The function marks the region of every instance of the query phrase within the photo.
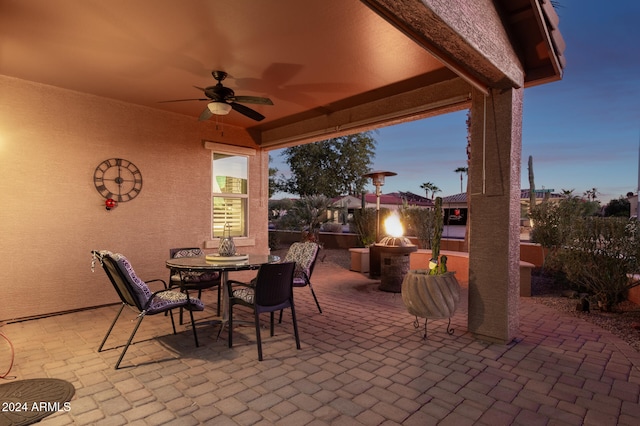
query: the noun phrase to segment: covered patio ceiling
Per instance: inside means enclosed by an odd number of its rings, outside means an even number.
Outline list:
[[[223,70],[230,76],[222,83],[240,95],[269,97],[274,106],[245,104],[266,117],[258,122],[233,111],[222,119],[225,126],[241,128],[248,140],[232,142],[273,148],[288,146],[393,123],[407,121],[468,107],[471,87],[517,87],[521,84],[505,71],[500,57],[490,57],[491,36],[509,38],[525,74],[524,86],[561,78],[563,45],[555,26],[558,20],[548,0],[497,0],[470,7],[463,1],[444,2],[431,0],[378,1],[374,0],[289,0],[267,1],[243,0],[191,0],[185,3],[172,0],[56,0],[0,0],[0,74],[95,95],[125,102],[193,117],[195,121],[208,104],[204,101],[160,103],[169,100],[204,97],[196,87],[214,86],[212,70]],[[477,15],[469,28],[460,27],[458,16],[473,13],[478,7],[502,21],[507,30],[483,27]],[[475,41],[469,34],[483,34]]]

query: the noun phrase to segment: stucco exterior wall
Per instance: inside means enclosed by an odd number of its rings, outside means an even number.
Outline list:
[[[224,126],[225,139],[212,123],[204,123],[192,118],[7,77],[0,76],[0,191],[2,203],[0,210],[0,291],[3,295],[0,311],[0,320],[38,315],[116,302],[117,296],[102,270],[91,273],[91,249],[105,249],[120,252],[127,256],[142,279],[167,278],[168,272],[164,263],[171,247],[186,246],[204,247],[210,236],[211,151],[204,148],[204,140],[233,144],[234,129]],[[113,157],[125,158],[136,164],[144,177],[141,194],[132,201],[121,203],[111,211],[106,211],[103,199],[94,187],[93,174],[98,163]],[[250,159],[249,245],[241,248],[246,252],[266,252],[268,247],[267,214],[268,154],[258,149]]]

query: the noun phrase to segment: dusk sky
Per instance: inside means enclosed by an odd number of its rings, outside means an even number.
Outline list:
[[[533,156],[536,189],[553,189],[557,192],[574,189],[574,195],[580,195],[592,188],[598,188],[598,199],[604,204],[629,192],[637,193],[640,136],[640,3],[636,0],[620,0],[613,2],[590,0],[559,0],[560,31],[566,43],[566,63],[563,80],[525,89],[524,102],[521,188],[529,188],[527,163],[529,155]],[[430,181],[441,189],[438,197],[460,193],[460,175],[453,170],[466,166],[466,110],[450,114],[379,129],[374,135],[377,142],[376,156],[373,160],[373,169],[395,171],[398,175],[386,179],[382,192],[408,191],[424,195],[421,185]],[[272,152],[273,166],[286,175],[288,169],[277,150]],[[276,193],[273,198],[283,198],[288,194]],[[367,189],[373,193],[376,189],[369,183]]]

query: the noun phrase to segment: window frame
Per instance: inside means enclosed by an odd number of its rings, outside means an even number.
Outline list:
[[[252,159],[256,154],[256,150],[251,148],[233,146],[226,144],[205,141],[205,148],[211,151],[210,158],[210,197],[209,201],[210,209],[209,221],[210,239],[212,240],[205,243],[205,248],[217,248],[220,240],[220,236],[214,236],[214,198],[234,198],[244,200],[245,206],[244,217],[245,215],[245,235],[241,236],[233,236],[236,246],[247,246],[256,244],[254,239],[249,237],[250,233],[250,207],[249,205],[250,195],[251,167]],[[213,182],[215,173],[214,170],[214,154],[219,154],[242,157],[246,158],[247,165],[246,188],[246,194],[214,193]]]

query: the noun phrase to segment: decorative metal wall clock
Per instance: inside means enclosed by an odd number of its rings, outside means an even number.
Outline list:
[[[134,199],[141,191],[143,181],[140,170],[131,162],[127,160],[118,158],[112,158],[104,161],[97,166],[94,173],[94,184],[98,192],[106,199],[112,199],[118,202],[125,202]]]

